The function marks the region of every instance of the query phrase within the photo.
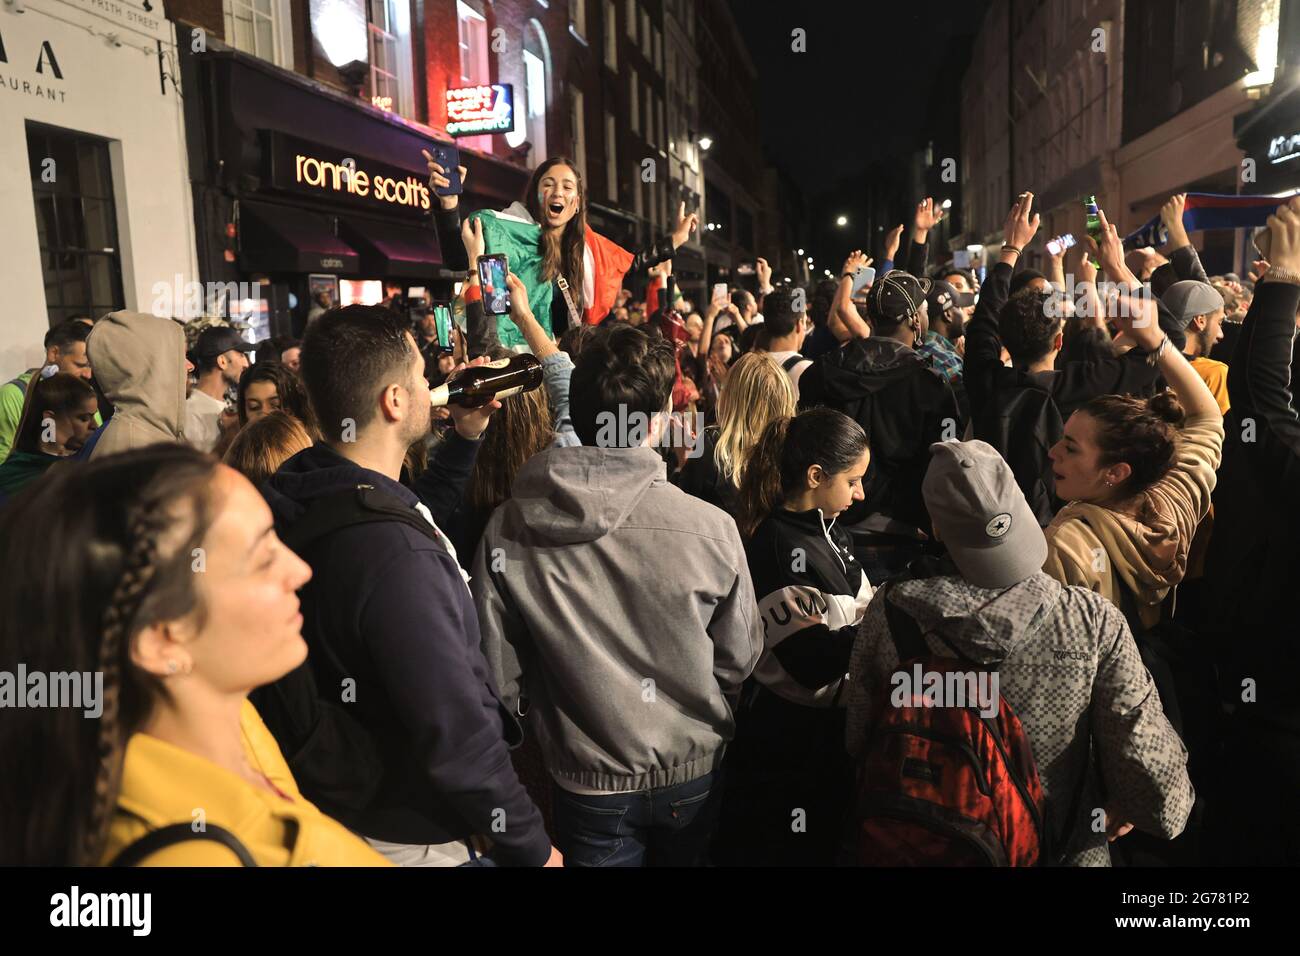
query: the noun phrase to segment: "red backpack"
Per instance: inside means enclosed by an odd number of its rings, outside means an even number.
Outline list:
[[[919,687],[904,706],[894,706],[889,699],[894,688],[887,687],[876,703],[870,737],[860,773],[855,833],[859,866],[1031,866],[1047,862],[1044,795],[1028,740],[1020,721],[1004,697],[999,694],[999,713],[994,719],[981,716],[977,701],[966,707],[923,705]],[[936,634],[956,657],[942,657],[931,652],[916,621],[889,601],[890,586],[882,598],[890,633],[898,650],[899,669],[911,673],[918,662],[924,674],[996,670],[969,660]]]

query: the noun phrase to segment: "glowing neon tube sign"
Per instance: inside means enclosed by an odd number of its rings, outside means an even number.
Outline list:
[[[491,84],[464,88],[448,89],[446,93],[447,120],[446,129],[450,135],[455,136],[507,133],[513,132],[515,127],[513,89],[512,84]]]

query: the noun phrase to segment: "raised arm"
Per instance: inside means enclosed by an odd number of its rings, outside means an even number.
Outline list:
[[[446,195],[436,195],[437,204],[434,210],[434,225],[446,266],[456,272],[470,268],[461,255],[463,248],[458,238],[461,223],[458,205],[459,194]],[[422,150],[429,174],[429,188],[431,193],[437,188],[446,188],[450,182],[443,167],[437,163],[427,150]],[[463,187],[467,173],[466,166],[458,166]]]
[[[859,268],[866,267],[872,260],[859,250],[854,250],[845,261],[842,268],[831,310],[831,314],[828,326],[839,341],[844,342],[854,338],[866,338],[870,336],[870,329],[851,300],[853,273]]]
[[[626,273],[635,275],[672,257],[676,249],[688,240],[691,234],[698,229],[698,213],[686,214],[684,201],[679,206],[677,223],[672,233],[668,236],[656,239],[650,249],[637,251]]]
[[[1170,263],[1178,280],[1195,280],[1208,283],[1209,279],[1189,238],[1183,222],[1186,199],[1186,193],[1180,193],[1172,196],[1162,207],[1160,215],[1168,236],[1167,248]]]
[[[1251,450],[1280,453],[1283,459],[1300,460],[1300,417],[1295,404],[1291,361],[1297,311],[1300,307],[1300,198],[1294,198],[1277,209],[1267,222],[1272,235],[1271,263],[1257,286],[1230,364],[1228,387],[1232,413],[1240,420],[1253,418],[1262,434]]]
[[[477,267],[477,263],[485,248],[481,219],[476,219],[464,221],[461,227],[461,238],[466,255],[468,272],[465,287],[467,351],[470,357],[486,355],[500,345],[495,317],[487,315],[483,308]]]

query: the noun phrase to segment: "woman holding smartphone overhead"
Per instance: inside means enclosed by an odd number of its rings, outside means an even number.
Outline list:
[[[487,252],[506,254],[510,270],[520,277],[528,291],[531,308],[547,331],[555,338],[572,325],[598,323],[610,312],[627,273],[637,273],[667,259],[698,227],[698,214],[686,212],[685,203],[680,204],[676,226],[670,235],[657,239],[649,249],[633,254],[593,230],[588,224],[585,188],[575,164],[565,157],[552,157],[536,167],[523,200],[500,212],[482,211],[471,214],[483,220]],[[438,197],[447,215],[439,215],[436,221],[443,249],[449,252],[458,247],[459,214],[455,204],[447,206],[448,197]],[[445,187],[448,183],[441,166],[426,152],[431,187]],[[498,324],[503,344],[522,345],[509,321]],[[448,260],[453,269],[470,266]]]

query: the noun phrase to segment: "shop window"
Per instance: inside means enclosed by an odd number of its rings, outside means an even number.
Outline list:
[[[491,81],[488,56],[487,25],[485,17],[462,0],[457,0],[460,71],[460,79],[463,86],[489,85]],[[460,144],[465,147],[491,153],[492,136],[484,135],[460,138]]]
[[[106,141],[28,122],[26,128],[32,186],[38,230],[38,243],[50,325],[80,315],[96,317],[125,307],[117,232],[117,222],[108,146]]]
[[[292,69],[292,46],[288,0],[223,0],[224,30],[226,42],[234,48],[286,68]]]

